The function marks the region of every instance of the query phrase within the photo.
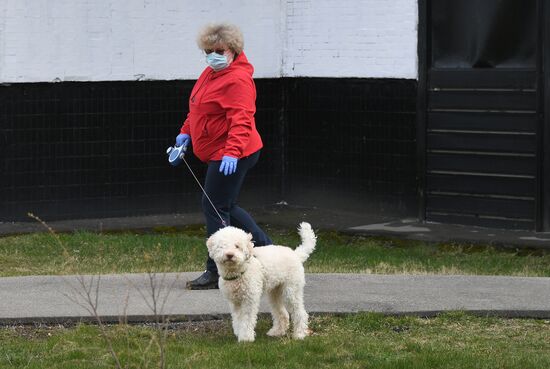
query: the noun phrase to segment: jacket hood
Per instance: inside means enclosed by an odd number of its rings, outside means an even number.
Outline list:
[[[234,71],[238,71],[245,74],[250,77],[252,77],[254,70],[253,66],[249,62],[244,52],[241,52],[233,61],[230,66],[218,72],[212,72],[212,79],[217,78],[227,73]],[[212,69],[209,66],[208,68]]]

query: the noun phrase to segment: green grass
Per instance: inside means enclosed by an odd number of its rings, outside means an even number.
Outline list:
[[[167,368],[339,368],[511,368],[550,368],[550,322],[541,320],[487,318],[452,312],[430,320],[413,317],[386,317],[376,314],[356,314],[343,317],[315,316],[310,320],[314,335],[303,341],[295,341],[288,338],[274,339],[265,336],[270,324],[267,319],[259,319],[257,342],[238,345],[227,320],[188,325],[177,325],[169,330],[166,345]],[[183,229],[161,229],[148,233],[121,233],[99,234],[87,232],[68,234],[34,234],[0,238],[0,276],[53,274],[145,272],[150,271],[197,271],[203,269],[206,256],[203,227],[187,227]],[[320,230],[317,249],[306,263],[307,272],[515,275],[522,276],[550,276],[550,252],[524,249],[519,251],[502,250],[489,246],[459,244],[429,244],[415,241],[354,236]],[[114,362],[97,326],[82,324],[75,327],[0,327],[0,368],[114,368]],[[124,368],[158,368],[159,357],[158,332],[149,326],[108,326],[108,334]],[[300,242],[295,230],[269,229],[269,233],[276,243],[294,247]]]
[[[177,230],[163,229],[148,233],[121,233],[99,234],[87,232],[53,235],[49,233],[43,233],[0,238],[0,276],[8,276],[89,273],[113,273],[157,271],[202,271],[207,254],[204,242],[205,229],[195,226]],[[320,231],[318,235],[318,247],[306,263],[306,271],[311,273],[318,272],[354,273],[462,274],[532,276],[550,276],[550,252],[531,250],[514,251],[498,249],[493,247],[462,244],[431,244],[415,241],[352,236],[334,232]],[[295,230],[269,229],[269,233],[276,243],[294,247],[300,242]]]
[[[370,313],[338,317],[317,316],[310,319],[314,334],[303,341],[295,341],[288,338],[275,339],[264,336],[270,325],[268,319],[261,319],[257,328],[258,337],[255,343],[238,344],[230,329],[230,323],[225,321],[169,330],[166,346],[167,368],[306,368],[386,368],[390,369],[443,368],[498,368],[521,369],[550,367],[550,325],[548,321],[489,318],[474,317],[463,313],[452,313],[429,319],[410,317],[387,317]],[[69,368],[73,369],[96,368],[113,368],[114,364],[96,326],[80,325],[74,328],[0,328],[0,368]],[[123,367],[144,369],[158,367],[159,352],[154,329],[141,326],[112,326],[108,331]]]

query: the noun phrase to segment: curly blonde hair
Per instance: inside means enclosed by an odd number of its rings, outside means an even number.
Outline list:
[[[197,44],[199,48],[203,50],[208,49],[213,49],[217,46],[224,45],[234,52],[238,54],[242,52],[244,46],[244,42],[242,33],[238,27],[232,24],[226,23],[211,23],[202,28],[197,37]]]

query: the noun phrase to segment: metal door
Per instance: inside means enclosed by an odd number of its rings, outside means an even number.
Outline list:
[[[430,221],[495,227],[525,229],[540,229],[542,213],[542,150],[543,94],[541,44],[541,2],[534,0],[430,0],[420,2],[420,21],[425,22],[418,35],[424,38],[425,46],[419,48],[420,58],[419,99],[419,147],[421,179],[420,188],[421,216]]]

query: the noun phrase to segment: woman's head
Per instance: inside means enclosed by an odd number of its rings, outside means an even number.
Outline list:
[[[237,26],[227,23],[213,23],[205,26],[199,33],[197,39],[197,43],[200,49],[204,50],[207,54],[213,51],[229,50],[236,54],[240,54],[242,52],[244,45],[243,35]]]

